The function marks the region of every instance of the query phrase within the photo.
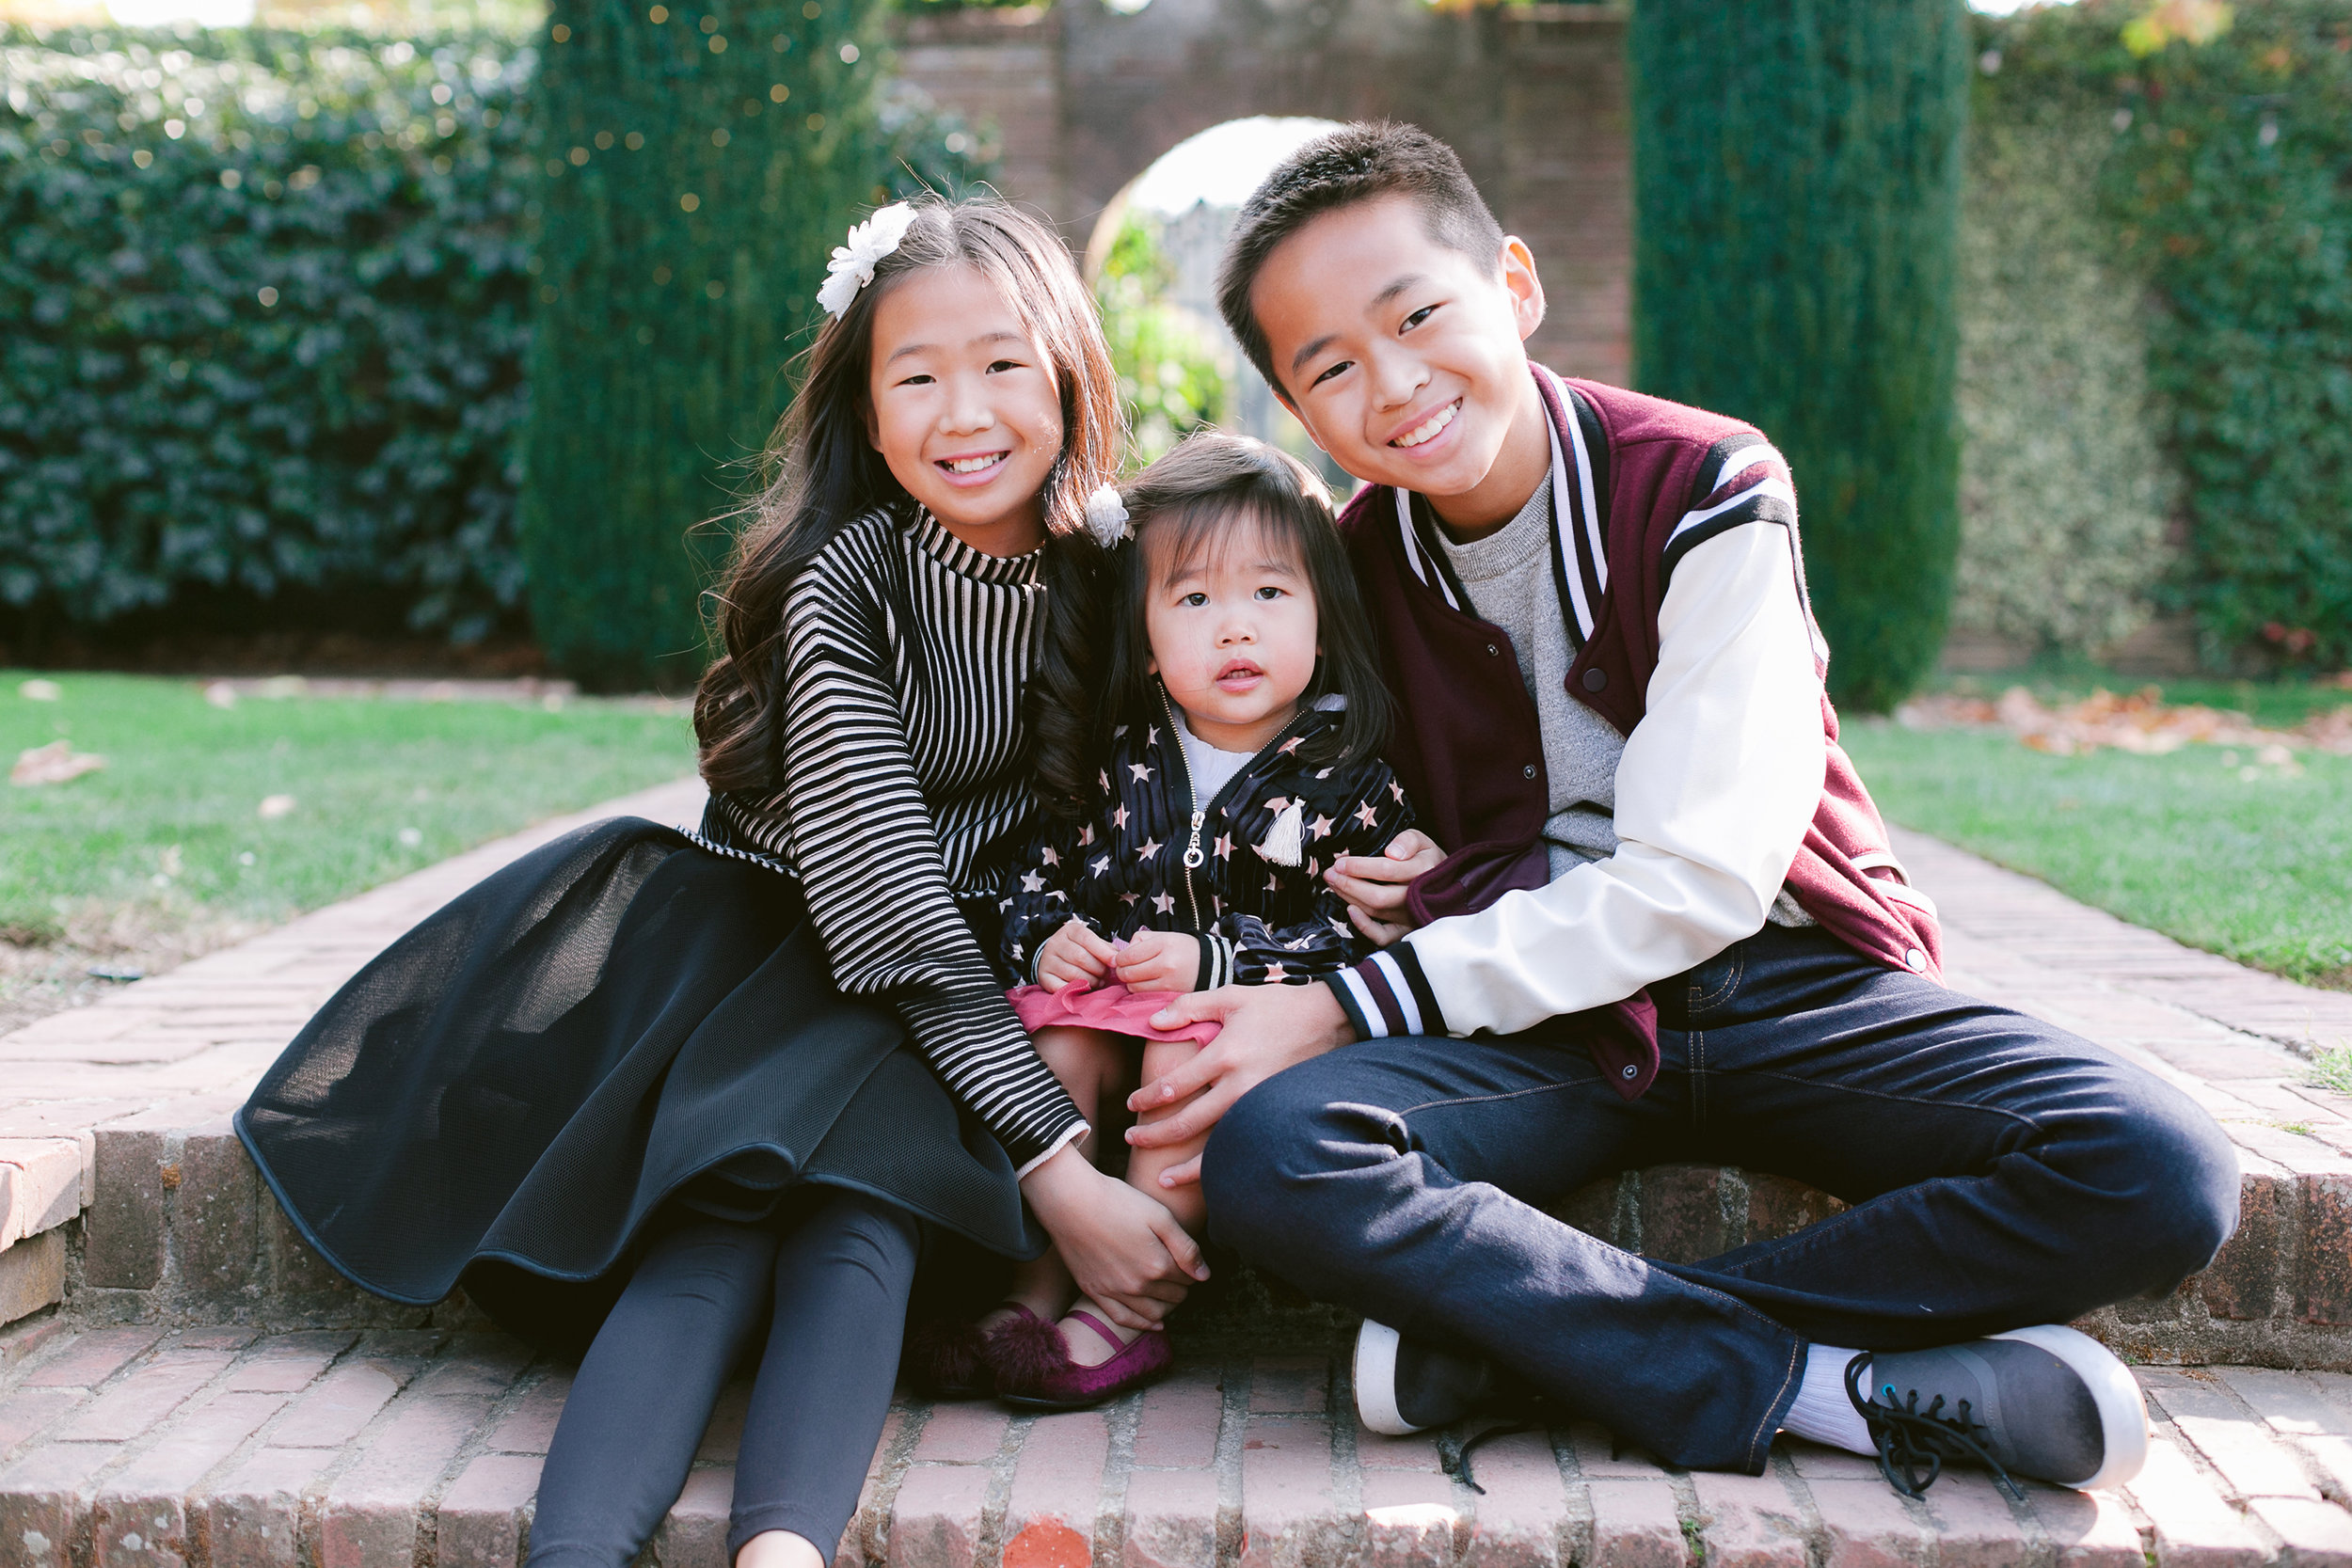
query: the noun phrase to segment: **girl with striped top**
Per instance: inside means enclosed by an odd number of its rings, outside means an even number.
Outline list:
[[[675,1499],[725,1377],[755,1348],[759,1368],[739,1454],[728,1549],[739,1568],[822,1568],[850,1516],[889,1402],[917,1256],[1030,1258],[1051,1240],[1084,1289],[1127,1327],[1150,1326],[1202,1271],[1197,1246],[1159,1203],[1095,1170],[1073,1146],[1086,1122],[1027,1039],[993,962],[996,891],[1031,816],[1024,706],[1038,655],[1079,635],[1064,537],[1083,530],[1083,499],[1109,475],[1119,438],[1113,373],[1093,308],[1057,234],[1014,208],[933,201],[887,208],[851,232],[818,299],[830,309],[775,451],[781,472],[755,507],[717,601],[725,654],[705,675],[694,713],[710,803],[698,834],[627,818],[578,831],[491,877],[387,950],[306,1027],[240,1113],[239,1131],[304,1237],[359,1285],[396,1300],[431,1305],[455,1287],[517,1332],[587,1348],[544,1467],[529,1560],[535,1568],[623,1568]]]

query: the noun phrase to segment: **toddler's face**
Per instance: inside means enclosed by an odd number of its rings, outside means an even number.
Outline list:
[[[1254,752],[1271,740],[1296,713],[1299,697],[1311,682],[1318,654],[1317,610],[1304,563],[1294,549],[1244,520],[1230,527],[1188,562],[1153,560],[1145,614],[1152,664],[1196,736],[1221,750]]]

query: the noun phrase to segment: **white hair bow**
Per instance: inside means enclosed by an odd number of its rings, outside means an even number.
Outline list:
[[[1120,493],[1115,486],[1105,484],[1092,493],[1086,505],[1085,517],[1088,528],[1098,543],[1106,550],[1132,537],[1134,531]]]
[[[833,249],[826,279],[818,292],[818,302],[836,319],[845,312],[862,288],[872,281],[878,263],[898,249],[917,214],[912,204],[902,201],[881,208],[867,220],[850,229],[845,245]]]

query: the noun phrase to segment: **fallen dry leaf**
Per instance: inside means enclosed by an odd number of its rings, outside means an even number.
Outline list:
[[[23,751],[12,768],[9,777],[11,784],[26,786],[63,783],[105,767],[103,755],[74,752],[67,739],[59,739],[47,745]]]
[[[2145,754],[2163,754],[2191,743],[2250,747],[2265,766],[2290,767],[2296,749],[2352,754],[2352,707],[2339,707],[2312,716],[2291,731],[2258,728],[2249,715],[2196,705],[2166,705],[2155,687],[2123,696],[2100,689],[2079,702],[2046,707],[2023,687],[2013,687],[1996,701],[1948,695],[1925,696],[1900,705],[1897,721],[1911,729],[1998,728],[2013,734],[2028,748],[2058,755],[2078,755],[2107,748]]]

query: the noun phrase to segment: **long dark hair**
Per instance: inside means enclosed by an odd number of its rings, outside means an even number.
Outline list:
[[[1146,609],[1151,584],[1249,534],[1298,554],[1314,598],[1321,655],[1303,702],[1337,693],[1347,703],[1340,723],[1311,737],[1300,757],[1317,765],[1364,759],[1375,754],[1389,733],[1393,702],[1381,677],[1373,635],[1327,491],[1318,476],[1287,452],[1253,438],[1208,432],[1190,437],[1121,487],[1135,537],[1109,549],[1085,546],[1100,563],[1089,576],[1098,595],[1100,636],[1073,647],[1086,664],[1053,671],[1064,649],[1046,648],[1032,693],[1037,791],[1045,809],[1066,816],[1080,810],[1092,794],[1116,726],[1155,713],[1158,700],[1148,639]],[[1090,685],[1099,697],[1089,706],[1059,708],[1059,692]]]
[[[825,323],[803,358],[796,394],[763,459],[763,491],[748,508],[721,589],[713,595],[715,628],[725,651],[702,676],[694,709],[702,775],[713,790],[771,788],[782,771],[779,740],[784,609],[793,580],[845,526],[881,504],[909,505],[909,498],[867,436],[871,325],[879,299],[913,273],[951,265],[969,265],[998,287],[1047,355],[1060,393],[1064,443],[1044,484],[1046,614],[1041,640],[1049,653],[1067,642],[1057,667],[1078,669],[1093,553],[1073,554],[1068,541],[1083,537],[1085,499],[1115,472],[1122,428],[1115,374],[1095,308],[1060,238],[1043,221],[993,198],[948,201],[926,196],[899,245],[840,316]],[[1081,691],[1068,699],[1083,710]]]

